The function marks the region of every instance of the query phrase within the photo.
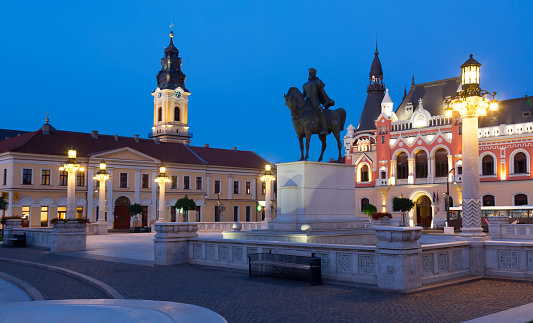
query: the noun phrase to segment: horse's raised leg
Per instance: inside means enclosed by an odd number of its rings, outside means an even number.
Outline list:
[[[321,140],[322,144],[321,152],[320,156],[318,160],[318,162],[322,161],[324,152],[325,152],[326,146],[326,135],[319,135],[319,139]]]
[[[306,160],[304,158],[304,149],[303,136],[298,136],[300,147],[301,153],[301,157],[300,161]]]
[[[338,153],[338,162],[340,161],[342,157],[341,156],[342,143],[340,139],[340,131],[338,130],[336,131],[333,132],[333,133],[337,141],[339,155]]]

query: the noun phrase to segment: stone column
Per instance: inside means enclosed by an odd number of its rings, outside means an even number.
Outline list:
[[[211,174],[206,174],[206,194],[208,200],[210,197],[210,182]]]
[[[111,181],[110,179],[109,184],[107,190],[107,207],[108,205],[107,216],[108,228],[113,228],[114,224],[114,215],[113,194],[113,183],[114,179],[113,174],[113,169],[108,169],[108,171],[110,175]]]
[[[156,208],[157,202],[156,204],[157,198],[157,190],[158,184],[154,185],[153,184],[155,182],[152,182],[152,189],[151,206],[150,212],[151,214],[147,225],[151,226],[154,222],[154,220],[157,220],[157,206]],[[157,170],[152,170],[152,180],[156,178],[157,174]]]
[[[431,156],[430,155],[427,159],[428,163],[428,183],[433,183],[434,179],[434,168],[433,164],[434,158]]]
[[[467,115],[462,118],[463,122],[462,129],[462,160],[463,164],[462,185],[462,231],[459,236],[468,237],[481,237],[485,236],[482,231],[481,224],[481,214],[480,210],[481,204],[479,190],[479,163],[478,140],[478,116]]]
[[[391,160],[390,163],[391,170],[390,185],[395,185],[396,173],[396,160]]]
[[[107,234],[108,232],[108,227],[107,229],[108,224],[106,220],[105,219],[105,199],[106,201],[105,192],[105,180],[100,180],[99,183],[99,203],[98,220],[96,224],[96,233],[99,235]]]
[[[376,247],[376,263],[378,286],[380,289],[397,291],[410,291],[421,287],[422,265],[422,261],[421,256],[422,252],[421,247],[417,240],[421,237],[421,233],[422,227],[375,227],[375,235],[378,240]]]
[[[271,179],[269,179],[265,181],[266,185],[265,200],[265,218],[263,222],[263,228],[266,229],[268,228],[268,222],[272,221],[271,210]]]
[[[76,219],[77,217],[77,209],[75,203],[75,195],[76,175],[76,171],[68,169],[67,195],[67,196],[66,219]]]
[[[414,165],[415,159],[413,158],[408,158],[408,184],[414,184]]]
[[[229,197],[227,198],[230,200],[232,199],[233,191],[233,175],[229,175],[228,194]]]
[[[154,263],[157,265],[171,265],[184,263],[188,263],[189,253],[188,238],[192,238],[197,237],[198,224],[188,223],[156,223],[154,227],[156,232],[154,239]]]
[[[93,179],[94,175],[94,170],[92,167],[88,167],[87,172],[88,172],[87,177],[87,217],[91,222],[95,222],[96,220],[96,216],[94,208],[94,199],[93,195],[94,189],[94,183]]]

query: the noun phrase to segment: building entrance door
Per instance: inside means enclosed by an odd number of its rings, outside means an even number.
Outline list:
[[[416,217],[417,225],[421,225],[425,228],[429,228],[431,226],[432,218],[432,214],[431,201],[428,196],[424,195],[421,195],[417,200],[415,204],[416,204]]]
[[[114,229],[126,229],[130,228],[130,216],[128,212],[128,207],[130,204],[128,197],[120,197],[115,201],[114,212]]]

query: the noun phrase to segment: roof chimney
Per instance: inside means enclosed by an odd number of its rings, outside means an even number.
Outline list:
[[[153,139],[155,144],[159,144],[160,142],[160,138],[158,137],[154,137]]]
[[[118,135],[119,134],[115,134],[114,136],[114,140],[117,141],[119,140]]]
[[[204,148],[209,148],[209,144],[204,144]]]
[[[98,137],[98,131],[94,130],[92,132],[92,138],[97,139]]]
[[[135,135],[135,142],[139,142],[139,134],[135,134],[134,137]]]
[[[237,151],[237,147],[232,147],[233,152],[234,151]]]

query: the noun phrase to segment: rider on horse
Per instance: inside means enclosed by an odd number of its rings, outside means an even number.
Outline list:
[[[316,112],[319,117],[322,128],[321,134],[326,135],[328,134],[327,125],[325,118],[323,109],[321,105],[322,103],[325,109],[327,109],[335,104],[335,101],[334,101],[328,97],[324,89],[325,85],[316,75],[316,68],[310,68],[308,81],[303,86],[303,94],[305,98],[307,103],[311,105]]]

